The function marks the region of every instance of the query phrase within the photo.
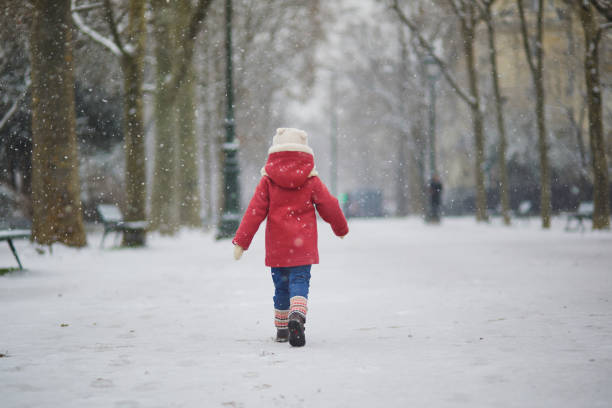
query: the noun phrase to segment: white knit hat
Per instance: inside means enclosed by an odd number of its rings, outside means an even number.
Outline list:
[[[314,152],[308,145],[308,136],[306,132],[302,130],[293,128],[278,128],[274,137],[273,138],[273,143],[268,152],[269,154],[284,151],[296,151],[308,153],[314,156]]]

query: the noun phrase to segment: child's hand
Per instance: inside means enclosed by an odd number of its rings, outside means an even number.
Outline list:
[[[243,248],[238,245],[234,245],[234,256],[235,260],[239,260],[241,257],[244,251]]]

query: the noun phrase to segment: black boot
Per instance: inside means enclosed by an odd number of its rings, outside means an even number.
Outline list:
[[[276,342],[287,342],[289,339],[289,329],[287,328],[278,328],[277,331]]]
[[[291,346],[297,347],[301,347],[305,345],[305,330],[304,325],[305,321],[304,317],[297,313],[292,313],[289,317],[288,327],[289,331],[289,342]]]

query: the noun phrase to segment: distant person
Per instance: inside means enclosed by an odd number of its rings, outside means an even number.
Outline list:
[[[267,217],[266,234],[266,253],[265,264],[270,267],[275,288],[274,305],[277,334],[276,341],[281,342],[289,341],[292,346],[305,346],[304,324],[306,320],[311,265],[318,262],[316,209],[324,220],[330,224],[334,233],[342,238],[349,232],[348,225],[336,198],[332,196],[317,175],[314,164],[314,153],[308,145],[307,134],[301,130],[289,128],[279,128],[273,138],[273,144],[269,150],[267,162],[262,171],[262,176],[233,240],[235,260],[240,259],[244,250],[247,250],[262,221]]]
[[[440,222],[440,213],[441,195],[443,187],[439,177],[437,174],[434,174],[430,182],[429,188],[430,192],[431,216],[431,222]]]

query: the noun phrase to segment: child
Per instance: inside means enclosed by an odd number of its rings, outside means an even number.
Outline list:
[[[290,128],[279,128],[273,138],[273,144],[269,150],[267,163],[261,171],[262,176],[233,240],[235,260],[239,260],[243,252],[247,250],[261,222],[267,217],[266,234],[266,252],[265,265],[271,267],[275,291],[274,302],[277,333],[276,341],[281,342],[289,341],[292,346],[305,346],[304,327],[306,317],[311,265],[319,262],[317,243],[317,224],[315,208],[325,221],[330,224],[335,234],[342,238],[348,233],[348,225],[336,199],[329,192],[317,175],[314,164],[314,153],[308,145],[307,134],[301,130]]]

